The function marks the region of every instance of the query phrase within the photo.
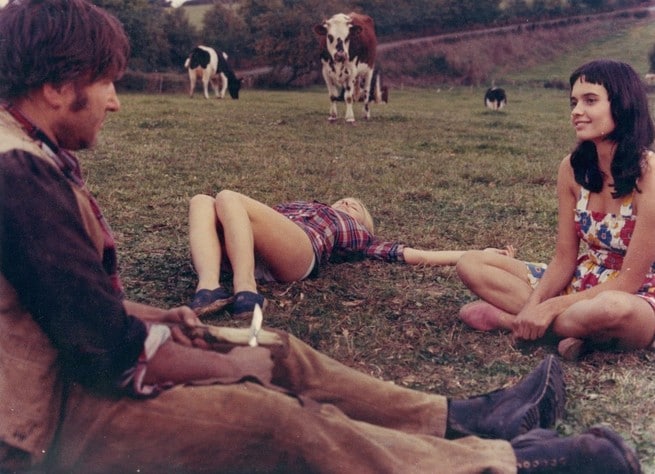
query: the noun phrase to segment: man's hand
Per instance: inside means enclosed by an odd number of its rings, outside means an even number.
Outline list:
[[[203,325],[193,311],[187,306],[183,306],[167,309],[163,309],[149,305],[128,300],[124,300],[123,304],[126,312],[131,315],[139,318],[146,322],[176,324],[182,324],[192,326]]]
[[[187,306],[180,306],[164,310],[164,315],[165,321],[174,324],[182,324],[186,326],[191,327],[198,326],[203,324],[197,316],[194,311]]]
[[[193,311],[187,306],[181,306],[164,310],[165,316],[165,321],[171,325],[171,333],[173,340],[183,345],[197,347],[205,349],[209,347],[207,345],[202,339],[192,340],[184,333],[183,327],[191,328],[193,327],[204,326],[204,325]]]

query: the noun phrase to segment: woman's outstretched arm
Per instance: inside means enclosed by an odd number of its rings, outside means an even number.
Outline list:
[[[407,264],[412,265],[441,266],[452,266],[456,264],[459,259],[466,251],[462,250],[444,250],[440,251],[430,250],[421,250],[409,247],[405,247],[403,253],[404,259]],[[503,249],[491,248],[487,248],[484,250],[494,252],[511,257],[515,257],[516,251],[512,245],[509,245]]]

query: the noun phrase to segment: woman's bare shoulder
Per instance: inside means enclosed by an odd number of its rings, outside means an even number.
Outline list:
[[[570,189],[577,188],[577,182],[576,184],[573,168],[571,164],[571,155],[569,154],[564,157],[560,162],[558,170],[558,186],[568,188]]]
[[[647,151],[644,159],[641,177],[639,179],[637,183],[638,191],[635,195],[635,199],[638,206],[642,207],[646,204],[648,205],[655,204],[655,200],[653,198],[655,195],[655,153],[651,151]]]

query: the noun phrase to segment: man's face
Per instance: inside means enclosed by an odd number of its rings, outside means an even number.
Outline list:
[[[59,119],[53,126],[53,130],[57,142],[60,147],[71,150],[77,150],[92,147],[97,142],[97,137],[104,122],[107,112],[117,111],[121,108],[112,79],[102,79],[85,86],[67,85],[66,102]]]

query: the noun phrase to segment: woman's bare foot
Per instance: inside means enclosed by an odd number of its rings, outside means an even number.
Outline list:
[[[465,305],[460,309],[459,316],[462,321],[471,328],[481,331],[489,331],[503,329],[507,328],[503,323],[504,311],[483,300],[478,300]]]

